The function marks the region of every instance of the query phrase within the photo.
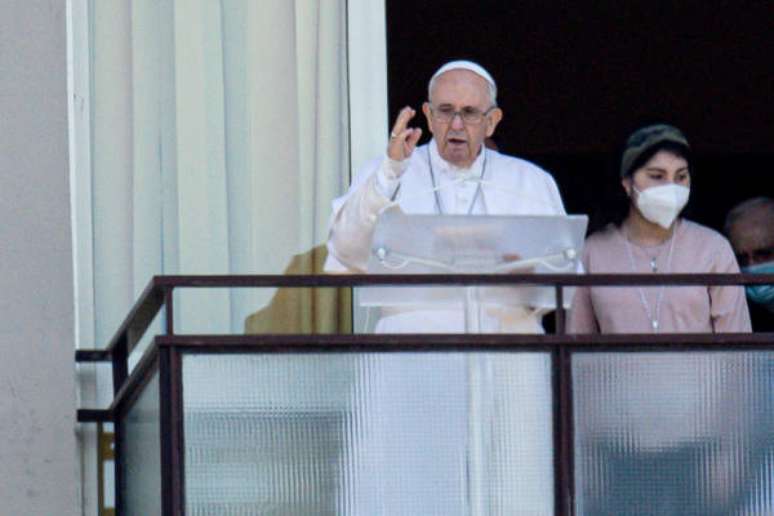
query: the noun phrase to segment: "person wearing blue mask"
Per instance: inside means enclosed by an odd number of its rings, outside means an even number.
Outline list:
[[[774,274],[774,199],[767,197],[757,197],[745,201],[736,206],[728,213],[725,224],[725,231],[731,243],[742,271],[754,274]],[[746,289],[754,331],[763,332],[774,332],[774,285],[749,285]]]

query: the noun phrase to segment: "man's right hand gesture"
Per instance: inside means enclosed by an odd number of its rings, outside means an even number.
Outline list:
[[[399,113],[391,132],[387,150],[387,155],[391,160],[398,161],[402,161],[410,157],[414,150],[422,134],[421,128],[411,128],[407,127],[408,122],[416,115],[416,111],[407,105]]]

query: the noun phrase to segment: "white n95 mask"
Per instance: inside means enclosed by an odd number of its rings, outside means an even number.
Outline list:
[[[685,206],[688,200],[690,192],[690,188],[672,183],[665,185],[651,187],[644,190],[640,191],[633,187],[637,193],[636,204],[637,207],[644,218],[666,229],[670,227],[679,214]]]

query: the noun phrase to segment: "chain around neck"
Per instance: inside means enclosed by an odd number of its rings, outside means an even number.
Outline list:
[[[430,145],[428,145],[426,149],[429,168],[437,213],[440,215],[444,214],[444,210],[442,208],[442,204],[432,162],[432,158],[430,150]],[[482,182],[485,176],[487,169],[487,151],[486,147],[482,145],[483,158],[481,175],[478,181],[476,189],[470,205],[469,206],[466,215],[471,215],[479,196],[482,195]]]
[[[640,301],[651,324],[651,327],[654,333],[658,333],[660,326],[660,311],[664,292],[666,286],[662,285],[659,290],[657,297],[656,304],[652,312],[649,303],[648,303],[642,286],[638,286],[638,290]],[[670,237],[670,242],[665,273],[671,272],[671,266],[673,254],[679,222],[679,220],[674,227]],[[631,244],[627,232],[621,231],[629,260],[632,273],[637,273]],[[655,266],[655,258],[651,258],[651,268],[654,273],[658,271]]]

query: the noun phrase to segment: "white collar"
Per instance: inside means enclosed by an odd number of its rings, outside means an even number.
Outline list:
[[[450,163],[441,157],[438,151],[436,140],[433,137],[428,146],[432,169],[442,175],[444,175],[451,179],[470,178],[480,179],[483,171],[484,157],[486,150],[483,143],[477,157],[469,168],[458,167]]]

